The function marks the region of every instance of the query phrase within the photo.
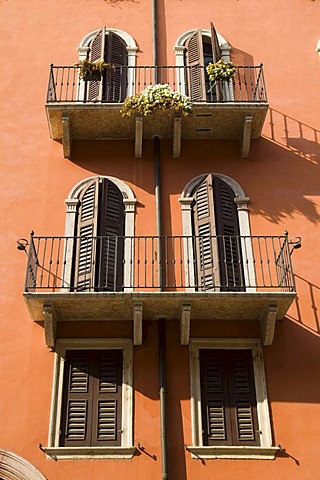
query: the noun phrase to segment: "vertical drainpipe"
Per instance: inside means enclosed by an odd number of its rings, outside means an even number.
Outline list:
[[[160,389],[159,393],[160,399],[160,425],[162,468],[162,480],[168,480],[168,460],[167,437],[167,432],[166,392],[166,364],[165,360],[166,346],[166,328],[165,319],[160,318],[159,321],[159,371]],[[163,286],[163,277],[161,241],[162,230],[161,211],[161,187],[160,164],[160,140],[157,135],[154,139],[154,167],[155,189],[156,224],[158,243],[157,247],[158,255],[158,280],[159,290],[161,293]],[[158,83],[157,67],[158,63],[157,26],[157,0],[152,0],[153,45],[154,84]]]

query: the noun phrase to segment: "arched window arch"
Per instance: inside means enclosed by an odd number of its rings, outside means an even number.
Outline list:
[[[66,202],[67,206],[66,219],[66,235],[69,239],[66,250],[66,285],[77,291],[89,290],[102,291],[116,291],[123,290],[128,291],[132,289],[132,257],[133,253],[130,238],[134,236],[134,219],[136,199],[130,187],[117,178],[100,176],[86,179],[77,184],[72,190]]]
[[[183,225],[183,234],[186,239],[186,256],[189,260],[189,265],[195,265],[194,270],[187,269],[186,281],[193,291],[194,286],[201,290],[210,291],[254,291],[250,285],[255,285],[255,276],[253,268],[249,218],[247,205],[249,200],[238,183],[228,176],[212,173],[208,173],[196,177],[189,182],[185,188],[180,199]]]
[[[0,448],[0,456],[1,460],[0,465],[0,480],[46,480],[44,476],[40,472],[40,471],[29,462],[20,456],[12,452]]]
[[[180,92],[190,96],[193,101],[225,101],[231,98],[232,92],[229,86],[222,87],[220,84],[214,86],[210,85],[208,77],[205,68],[210,62],[214,63],[220,59],[226,62],[230,62],[230,52],[231,48],[228,42],[215,29],[214,25],[211,22],[211,30],[202,29],[192,30],[186,32],[179,37],[174,47],[176,58],[176,65],[179,67],[187,67],[186,69],[180,68],[180,76],[186,77],[180,79],[180,83],[184,91]]]
[[[94,62],[102,60],[113,65],[113,70],[105,70],[101,80],[95,80],[89,81],[86,87],[85,82],[81,82],[82,96],[79,98],[86,98],[87,101],[117,102],[121,102],[128,96],[133,94],[134,86],[134,67],[136,64],[136,54],[138,49],[135,40],[127,33],[121,30],[104,27],[102,29],[91,32],[83,38],[78,48],[79,56],[79,62],[87,58]],[[83,90],[86,89],[86,95]]]

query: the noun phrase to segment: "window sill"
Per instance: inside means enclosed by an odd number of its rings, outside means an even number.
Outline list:
[[[131,459],[136,451],[136,447],[46,447],[42,449],[46,454],[48,459],[61,460],[66,459],[70,459],[74,460],[79,459]]]
[[[226,459],[252,459],[273,460],[275,457],[277,452],[282,449],[279,447],[266,447],[234,446],[187,446],[186,449],[192,454],[192,458],[211,459],[223,458]]]

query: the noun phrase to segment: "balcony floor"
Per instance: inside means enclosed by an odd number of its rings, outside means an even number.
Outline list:
[[[193,292],[127,292],[109,293],[105,292],[93,293],[57,293],[25,293],[24,296],[32,319],[36,322],[44,323],[46,334],[46,342],[48,346],[54,348],[56,323],[66,321],[134,321],[134,330],[139,332],[134,340],[134,344],[141,344],[142,338],[142,321],[155,320],[162,318],[170,320],[180,320],[181,332],[181,338],[184,337],[183,344],[189,344],[190,322],[200,321],[229,320],[240,321],[256,321],[260,322],[261,337],[264,345],[270,345],[273,340],[276,321],[284,317],[296,296],[295,292],[256,292],[215,292],[211,293]]]
[[[166,139],[173,138],[173,157],[180,157],[180,147],[181,139],[236,139],[240,141],[241,151],[241,156],[248,156],[251,139],[259,138],[265,119],[268,108],[268,103],[231,102],[229,103],[208,103],[194,104],[192,114],[185,117],[177,115],[170,111],[160,111],[155,114],[142,117],[123,117],[120,112],[122,104],[74,103],[50,103],[46,105],[47,115],[51,138],[63,143],[65,157],[70,157],[72,139],[80,140],[93,139],[135,139],[135,152],[137,157],[142,156],[142,139],[151,139],[155,136]]]

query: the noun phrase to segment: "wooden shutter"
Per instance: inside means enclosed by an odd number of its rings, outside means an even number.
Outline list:
[[[61,430],[61,444],[64,446],[74,446],[78,445],[85,446],[90,446],[90,429],[89,420],[91,415],[92,393],[92,387],[89,372],[89,352],[68,352],[65,368],[65,374],[64,383],[62,419]]]
[[[75,287],[78,291],[92,289],[95,283],[96,261],[95,255],[96,249],[96,243],[98,215],[98,205],[99,197],[98,193],[99,185],[99,178],[94,178],[86,184],[79,197],[80,205],[78,213],[77,232],[77,240],[75,244]]]
[[[216,30],[212,22],[211,23],[211,37],[212,51],[213,63],[215,63],[221,59],[222,55]],[[222,101],[223,97],[223,82],[219,81],[217,81],[215,86],[216,100],[217,102]]]
[[[218,236],[218,244],[220,271],[220,279],[223,290],[236,290],[243,289],[244,285],[243,267],[242,262],[241,247],[237,207],[234,201],[235,195],[231,187],[218,177],[214,177],[213,182],[215,212],[216,232]]]
[[[200,369],[201,397],[203,432],[203,445],[232,445],[236,446],[243,445],[259,445],[258,423],[252,357],[251,350],[215,350],[200,350]]]
[[[106,55],[106,61],[112,64],[115,70],[106,70],[105,75],[104,98],[104,102],[121,102],[126,98],[127,84],[127,53],[126,44],[122,38],[110,31],[107,36]]]
[[[94,446],[121,445],[121,413],[122,391],[122,351],[118,350],[102,351],[68,351],[66,358],[63,399],[62,403],[61,446]]]
[[[116,185],[107,179],[103,179],[100,188],[100,200],[98,233],[99,237],[97,247],[97,263],[99,266],[97,273],[97,288],[102,290],[115,291],[123,289],[123,266],[124,244],[124,207],[122,194]]]
[[[96,35],[93,39],[91,45],[90,49],[89,58],[92,62],[102,61],[104,60],[105,42],[105,27],[103,27]],[[102,101],[103,89],[103,82],[100,80],[89,81],[88,90],[88,101]]]
[[[186,58],[188,69],[188,73],[189,95],[192,101],[206,101],[205,74],[203,52],[202,37],[201,30],[197,30],[195,33],[190,36],[186,43]]]
[[[210,173],[198,188],[195,193],[194,197],[195,201],[194,210],[194,219],[195,239],[197,259],[197,271],[198,285],[201,290],[208,291],[217,289],[220,285],[219,264],[219,260],[217,247],[216,230],[214,211],[214,203],[212,179],[212,175]]]
[[[92,445],[121,445],[121,411],[122,389],[122,351],[107,351],[96,354],[97,360],[94,366],[95,370],[95,382],[96,386],[93,393],[93,411],[92,434]]]

